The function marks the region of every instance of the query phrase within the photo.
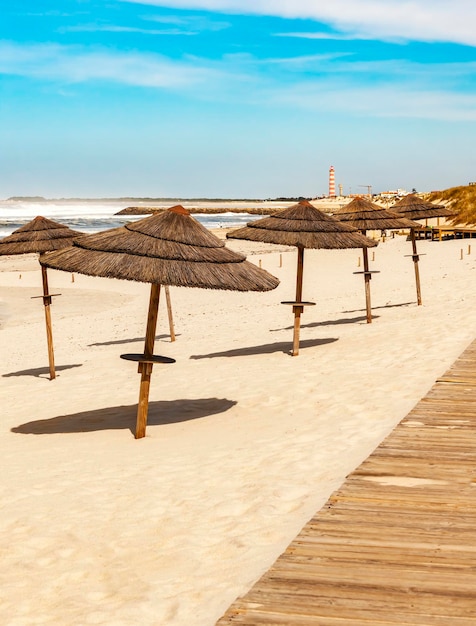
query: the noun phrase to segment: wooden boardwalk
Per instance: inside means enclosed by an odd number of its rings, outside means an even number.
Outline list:
[[[476,236],[476,228],[465,226],[454,226],[446,224],[442,226],[421,227],[420,229],[415,229],[415,233],[418,239],[422,238],[426,239],[428,235],[432,241],[436,238],[440,241],[442,241],[444,237],[463,238]]]
[[[474,341],[449,370],[438,380],[430,391],[369,457],[348,477],[343,485],[306,526],[267,572],[244,597],[237,599],[216,626],[244,625],[251,626],[267,625],[384,626],[476,626],[476,341]]]

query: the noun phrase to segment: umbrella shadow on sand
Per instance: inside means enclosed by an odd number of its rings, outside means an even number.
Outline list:
[[[347,318],[342,318],[335,320],[327,320],[319,322],[313,322],[306,324],[301,324],[301,328],[310,328],[335,325],[352,324],[366,321],[366,316],[357,316],[359,317]],[[293,326],[289,326],[284,328],[271,329],[270,332],[277,332],[285,330],[289,330],[293,329]],[[374,319],[379,316],[373,316]]]
[[[49,368],[45,367],[40,368],[34,368],[7,373],[2,375],[2,377],[10,377],[31,376],[41,378],[50,378],[50,372]],[[70,364],[72,365],[55,366],[55,372],[76,368],[82,366],[82,364]]]
[[[241,348],[219,352],[212,353],[201,355],[191,355],[190,359],[196,360],[208,358],[223,357],[231,357],[248,356],[260,354],[269,354],[277,352],[282,352],[286,354],[292,355],[292,344],[288,341]],[[309,348],[332,343],[338,340],[337,338],[328,338],[324,339],[316,339],[304,340],[300,342],[300,347],[305,348]]]
[[[92,343],[93,344],[88,344],[88,347],[96,347],[114,345],[121,345],[131,343],[135,343],[144,342],[144,337],[138,337],[134,338],[125,339],[117,340],[113,340],[109,341]],[[168,340],[170,343],[170,334],[163,334],[161,335],[157,335],[155,338],[156,341]],[[176,337],[180,336],[179,334],[175,334]]]
[[[406,307],[414,304],[414,302],[405,302],[403,303],[393,304],[389,304],[378,306],[373,306],[372,308],[373,310],[378,309],[396,308],[399,307]],[[345,313],[357,313],[361,311],[364,311],[366,309],[356,309],[352,310],[348,310],[342,311]]]
[[[109,407],[60,416],[48,419],[31,421],[10,429],[15,433],[40,435],[45,434],[63,434],[106,430],[129,429],[134,435],[136,405]],[[236,401],[225,399],[211,398],[199,399],[201,398],[166,401],[154,401],[149,403],[148,425],[161,425],[178,423],[206,417],[224,412],[236,405]]]

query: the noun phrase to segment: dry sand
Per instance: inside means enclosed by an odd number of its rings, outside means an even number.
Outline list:
[[[58,379],[49,381],[42,302],[29,297],[41,294],[41,276],[36,256],[0,258],[1,416],[1,505],[0,548],[2,553],[0,619],[4,625],[209,626],[263,573],[351,471],[371,453],[476,336],[476,242],[468,255],[470,241],[419,242],[423,305],[417,306],[410,243],[400,236],[379,244],[370,268],[381,271],[371,280],[374,323],[366,325],[363,278],[357,275],[359,251],[305,251],[304,298],[318,303],[302,316],[301,354],[291,358],[292,312],[279,301],[294,299],[296,251],[229,240],[228,246],[245,251],[250,259],[280,278],[279,288],[266,294],[247,294],[171,288],[177,341],[170,343],[165,307],[161,306],[156,353],[176,358],[176,364],[154,367],[147,438],[135,441],[133,434],[139,379],[135,365],[119,358],[120,353],[142,350],[149,290],[148,285],[96,278],[49,271],[51,292],[61,294],[51,307]]]

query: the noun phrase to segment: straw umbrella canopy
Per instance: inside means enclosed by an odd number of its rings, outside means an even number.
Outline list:
[[[449,217],[454,214],[443,205],[437,205],[423,200],[415,194],[408,194],[392,206],[391,209],[403,217],[413,220],[426,219],[434,217]],[[410,229],[410,233],[412,244],[412,257],[414,264],[418,306],[422,304],[421,291],[418,261],[419,263],[419,256],[417,250],[415,234],[415,227]]]
[[[424,200],[415,194],[408,194],[392,205],[391,210],[400,214],[407,218],[412,220],[427,219],[434,217],[450,217],[454,215],[454,212],[442,205],[435,204]]]
[[[175,360],[153,354],[161,285],[240,291],[267,291],[277,287],[279,280],[267,272],[246,261],[246,257],[227,248],[223,242],[190,215],[189,211],[178,205],[165,211],[123,226],[83,237],[70,248],[46,255],[39,260],[45,266],[70,272],[150,283],[151,287],[144,353],[120,355],[125,359],[138,362],[141,378],[135,438],[145,437],[150,381],[153,363],[171,363]]]
[[[368,230],[380,230],[408,228],[418,227],[418,224],[396,213],[383,208],[367,199],[362,197],[356,197],[348,204],[335,211],[333,215],[341,221],[351,225],[356,228],[365,236]],[[372,322],[370,287],[370,281],[373,271],[369,271],[369,264],[367,248],[363,248],[363,258],[364,268],[363,272],[355,272],[363,274],[365,283],[366,305],[367,324]]]
[[[299,355],[300,318],[305,306],[315,304],[310,302],[303,302],[302,293],[304,258],[304,248],[340,249],[353,248],[374,247],[378,243],[361,234],[352,226],[342,223],[335,218],[327,215],[315,208],[310,202],[303,200],[296,204],[279,211],[268,217],[248,223],[247,226],[230,232],[227,237],[237,239],[244,239],[259,242],[272,243],[297,247],[298,256],[297,265],[296,294],[295,301],[283,302],[293,306],[294,321],[293,356]]]
[[[59,250],[72,245],[73,239],[84,234],[57,222],[41,216],[37,216],[29,222],[16,230],[10,235],[0,240],[0,255],[15,255],[31,253],[42,253]],[[45,313],[50,379],[56,378],[55,367],[50,307],[53,295],[60,294],[49,294],[47,271],[45,267],[41,265],[43,290],[43,301]]]

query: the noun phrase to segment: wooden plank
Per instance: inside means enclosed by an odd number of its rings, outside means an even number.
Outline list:
[[[332,583],[306,583],[286,579],[268,581],[267,592],[261,592],[256,590],[246,598],[248,605],[260,606],[272,602],[274,607],[292,609],[296,614],[300,611],[315,615],[325,611],[325,615],[332,615],[333,610],[343,618],[344,611],[351,611],[356,618],[359,611],[380,613],[380,619],[388,617],[388,602],[390,601],[399,615],[416,616],[421,607],[426,617],[431,614],[439,616],[447,616],[450,611],[453,617],[475,618],[465,603],[454,603],[449,612],[448,597],[430,593],[421,594],[419,590],[414,589],[404,592],[389,586],[386,590],[386,595],[382,596],[379,589],[364,583],[343,585],[339,587],[339,594],[336,596],[335,587]],[[414,600],[418,600],[423,595],[423,603],[419,606],[415,606]],[[317,586],[318,594],[315,593]]]
[[[378,610],[371,605],[366,609],[358,609],[352,606],[347,609],[343,606],[329,603],[322,612],[316,611],[315,607],[289,606],[282,607],[273,605],[272,611],[260,607],[247,605],[245,614],[236,613],[230,622],[234,624],[247,624],[254,626],[261,624],[273,625],[282,624],[289,626],[322,624],[326,626],[337,624],[350,623],[354,626],[413,626],[417,624],[425,626],[474,626],[474,618],[469,616],[456,616],[451,613],[446,615],[431,615],[431,607],[426,615],[422,615],[400,612],[390,612],[384,609]],[[263,599],[268,603],[274,602],[274,596]]]

